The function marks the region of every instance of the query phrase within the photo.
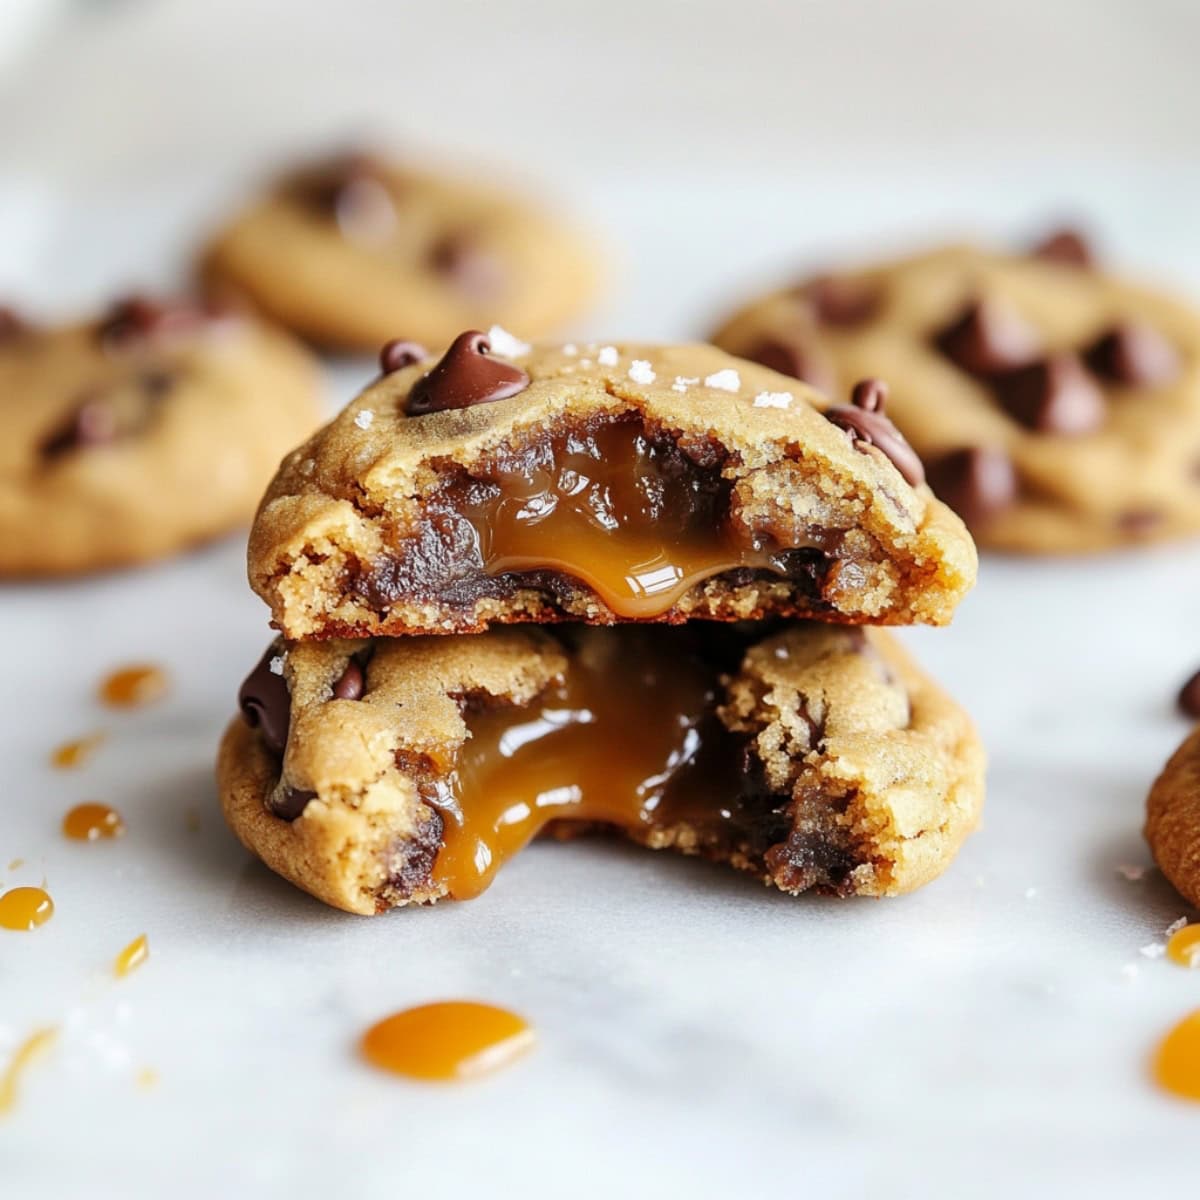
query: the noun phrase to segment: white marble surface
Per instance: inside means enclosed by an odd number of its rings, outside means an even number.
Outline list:
[[[1190,1188],[1200,1111],[1157,1094],[1145,1069],[1156,1038],[1200,1001],[1200,978],[1138,954],[1186,909],[1156,873],[1131,883],[1117,867],[1149,864],[1139,833],[1145,789],[1186,728],[1171,706],[1175,687],[1199,662],[1200,549],[1178,548],[1080,563],[988,561],[952,629],[904,635],[978,719],[993,758],[986,822],[942,881],[897,902],[790,901],[706,866],[600,843],[533,847],[478,902],[363,921],[326,910],[247,860],[217,816],[210,764],[238,682],[266,640],[265,612],[245,586],[236,538],[171,565],[80,583],[0,590],[0,656],[8,682],[0,727],[0,887],[47,879],[58,913],[36,934],[0,937],[0,1058],[35,1025],[62,1025],[59,1047],[28,1074],[18,1111],[0,1124],[2,1196],[548,1196],[801,1194],[1008,1197],[1078,1187],[1094,1198]],[[806,33],[820,36],[812,95],[797,72],[767,84],[795,106],[748,139],[726,108],[752,115],[754,70],[700,29],[700,116],[721,122],[688,124],[690,151],[657,152],[685,102],[634,122],[637,105],[690,83],[687,56],[668,53],[680,6],[639,5],[657,61],[640,39],[620,38],[622,4],[528,31],[535,47],[581,46],[609,64],[622,46],[642,73],[553,71],[568,101],[550,121],[523,76],[491,106],[488,147],[461,93],[423,93],[446,56],[403,56],[402,14],[388,28],[417,95],[431,95],[421,132],[553,175],[621,248],[608,303],[580,332],[686,337],[756,282],[856,243],[947,222],[1017,235],[1053,209],[1086,210],[1118,257],[1200,289],[1195,163],[1176,158],[1194,132],[1200,87],[1182,68],[1191,20],[1186,5],[1070,4],[1047,32],[1044,6],[1014,4],[1003,37],[976,36],[961,5],[917,4],[907,24],[862,4],[795,7],[794,25],[760,33],[775,71]],[[44,40],[5,81],[0,116],[0,288],[47,311],[84,303],[126,283],[171,281],[190,242],[266,145],[331,129],[383,87],[387,37],[339,42],[341,74],[304,90],[349,11],[384,19],[368,0],[304,10],[311,21],[250,20],[226,89],[204,67],[232,5],[210,4],[112,5],[81,34]],[[523,1011],[540,1033],[534,1055],[477,1087],[430,1090],[378,1076],[355,1060],[353,1039],[369,1020],[412,1002],[471,995]],[[109,668],[142,659],[166,665],[173,687],[162,705],[129,715],[99,709],[93,689]],[[967,60],[952,72],[900,70],[891,51],[900,25],[911,50],[952,9]],[[116,804],[130,832],[113,844],[70,845],[56,831],[65,808],[85,798]],[[46,755],[62,739],[101,728],[110,739],[82,772],[52,772]],[[843,137],[928,167],[880,176],[868,153],[830,157]],[[146,931],[152,959],[119,984],[107,972],[116,951]],[[1069,34],[1083,20],[1088,61],[1052,72],[1049,45]],[[331,398],[345,399],[370,366],[343,362],[330,375]],[[1024,88],[1002,112],[1011,63],[1032,44]],[[476,37],[463,52],[487,84],[503,77]],[[420,18],[448,39],[465,5],[446,4]],[[837,79],[858,80],[848,115],[830,96]],[[1037,105],[1069,94],[1079,100],[1039,122]],[[145,106],[162,83],[178,82],[158,112]],[[600,95],[615,89],[616,118],[601,120]],[[586,139],[568,136],[572,112],[585,115]],[[156,1089],[135,1086],[143,1066],[160,1074]],[[619,173],[605,164],[628,143]]]

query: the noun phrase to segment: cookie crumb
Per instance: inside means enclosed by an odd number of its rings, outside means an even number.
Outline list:
[[[498,325],[493,325],[489,330],[487,336],[492,352],[506,358],[522,357],[530,353],[531,345],[520,340]]]
[[[1128,864],[1121,864],[1116,867],[1116,871],[1121,877],[1130,882],[1136,882],[1141,881],[1144,877],[1146,872],[1146,868],[1140,865]]]
[[[368,410],[362,410],[354,417],[354,424],[359,428],[365,430],[370,428],[373,423],[374,417],[374,413]]]
[[[793,397],[789,392],[764,392],[757,393],[753,400],[753,406],[760,408],[773,408],[786,409],[790,407]]]
[[[633,382],[644,385],[652,384],[656,378],[656,374],[647,360],[633,360],[628,372],[628,376]]]
[[[734,393],[740,390],[741,384],[739,372],[731,368],[726,368],[707,376],[704,380],[704,384],[709,387]]]
[[[607,366],[614,366],[617,364],[619,357],[617,349],[613,346],[604,346],[599,351],[597,355],[597,361],[600,365]]]
[[[1139,953],[1144,957],[1150,959],[1158,959],[1164,956],[1166,951],[1165,944],[1160,942],[1152,942],[1143,946],[1139,949]]]
[[[282,677],[284,670],[284,660],[283,656],[273,656],[269,663],[269,668],[272,674]]]

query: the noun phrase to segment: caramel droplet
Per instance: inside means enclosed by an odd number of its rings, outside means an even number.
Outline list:
[[[361,1053],[373,1066],[415,1079],[431,1081],[464,1081],[504,1066],[532,1047],[534,1032],[520,1016],[501,1008],[477,1002],[454,1001],[428,1004],[397,1012],[368,1029],[361,1042]]]
[[[49,894],[39,887],[23,886],[9,890],[0,896],[0,928],[16,931],[30,931],[44,924],[54,915],[54,904]]]
[[[93,841],[103,838],[110,839],[122,835],[125,831],[125,824],[120,814],[114,809],[104,804],[87,802],[77,805],[64,816],[62,827],[64,835],[72,840]]]
[[[1167,944],[1166,955],[1173,962],[1188,968],[1200,968],[1200,923],[1191,923],[1178,930],[1172,935]]]
[[[51,762],[54,767],[62,769],[72,769],[81,766],[104,741],[106,735],[99,732],[62,744],[52,752]]]
[[[114,973],[119,978],[123,978],[135,970],[149,958],[148,938],[143,933],[123,949],[114,961]]]
[[[19,1082],[25,1070],[51,1047],[57,1036],[57,1030],[51,1027],[36,1031],[16,1048],[7,1066],[0,1074],[0,1116],[14,1109],[17,1099]]]
[[[1154,1078],[1163,1089],[1183,1098],[1200,1101],[1200,1009],[1192,1013],[1172,1029],[1161,1043],[1156,1054],[1153,1066]]]
[[[100,689],[101,700],[108,706],[127,708],[138,707],[157,701],[166,693],[167,679],[164,671],[152,665],[136,665],[117,670],[104,679]]]

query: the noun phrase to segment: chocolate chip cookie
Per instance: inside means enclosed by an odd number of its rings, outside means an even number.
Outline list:
[[[1182,743],[1154,784],[1148,796],[1145,835],[1155,860],[1169,881],[1192,904],[1200,907],[1200,727]]]
[[[975,578],[975,549],[960,520],[924,487],[921,463],[885,415],[885,386],[863,380],[847,403],[834,405],[800,383],[706,346],[527,345],[499,330],[462,333],[439,359],[408,340],[384,347],[383,373],[328,426],[288,457],[268,490],[252,531],[249,554],[250,583],[271,608],[274,625],[290,639],[477,632],[492,623],[729,620],[783,615],[853,623],[944,623]]]
[[[5,309],[0,317],[0,575],[17,576],[68,574],[137,563],[169,554],[245,523],[252,516],[263,486],[285,451],[318,424],[319,380],[308,353],[285,336],[240,316],[218,313],[190,304],[130,299],[117,304],[99,319],[63,327],[38,326]]]
[[[201,272],[213,288],[246,297],[267,315],[318,344],[373,352],[399,330],[439,348],[466,326],[499,321],[536,333],[547,333],[577,311],[595,290],[596,272],[592,250],[581,236],[532,204],[480,183],[446,178],[399,166],[370,155],[356,153],[305,166],[280,181],[221,232],[204,255]]]
[[[330,905],[366,915],[404,904],[478,896],[505,862],[541,831],[610,830],[644,844],[728,863],[784,891],[879,896],[909,892],[941,873],[978,820],[983,794],[984,753],[967,717],[884,632],[796,622],[774,628],[696,622],[680,628],[571,626],[497,629],[481,635],[274,644],[240,690],[241,715],[226,731],[219,755],[218,784],[226,819],[242,842],[271,868]]]
[[[890,383],[889,413],[924,461],[932,489],[962,515],[981,546],[1029,553],[1073,553],[1192,534],[1200,529],[1200,314],[1174,298],[1101,272],[1081,236],[1063,231],[1023,254],[1002,254],[956,245],[898,262],[809,279],[750,304],[716,331],[717,345],[835,392],[866,373],[880,374]]]

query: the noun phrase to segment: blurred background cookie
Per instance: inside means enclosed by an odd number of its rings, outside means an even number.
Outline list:
[[[204,255],[201,270],[210,287],[243,295],[264,313],[316,343],[333,348],[374,351],[387,339],[401,334],[440,348],[463,328],[500,322],[536,335],[552,330],[581,309],[596,288],[596,270],[591,248],[581,236],[534,203],[491,186],[481,176],[457,179],[403,166],[372,154],[356,153],[331,157],[288,173],[221,231]]]
[[[118,303],[98,319],[60,327],[40,326],[6,309],[0,317],[0,561],[0,574],[15,576],[67,574],[137,563],[172,553],[246,523],[282,454],[318,422],[319,380],[308,354],[287,336],[240,315],[220,313],[186,302],[161,303],[137,297]]]
[[[925,462],[930,484],[968,523],[981,546],[1027,553],[1075,553],[1200,532],[1200,316],[1182,301],[1099,270],[1084,237],[1064,229],[1022,254],[1005,254],[968,246],[950,246],[896,262],[809,278],[751,303],[724,323],[713,336],[719,346],[837,393],[869,369],[891,385],[888,412]]]

